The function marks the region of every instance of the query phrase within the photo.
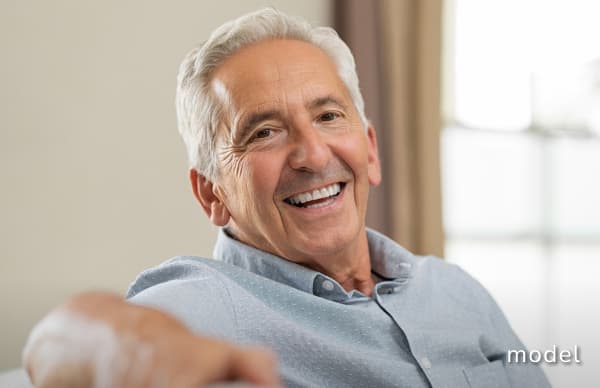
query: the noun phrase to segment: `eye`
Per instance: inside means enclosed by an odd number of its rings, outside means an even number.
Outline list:
[[[326,122],[328,121],[332,121],[336,119],[340,116],[338,113],[332,112],[326,112],[319,117],[320,121],[324,121]]]
[[[258,138],[258,139],[262,138],[266,138],[270,136],[272,133],[272,129],[268,128],[263,128],[255,133],[254,138]]]

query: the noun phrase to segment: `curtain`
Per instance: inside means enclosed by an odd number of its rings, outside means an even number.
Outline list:
[[[367,221],[369,226],[381,231],[415,253],[443,256],[444,239],[442,217],[440,165],[440,145],[441,111],[440,96],[442,0],[335,0],[335,27],[354,53],[357,63],[357,69],[365,102],[366,113],[377,131],[379,148],[383,171],[383,183],[371,191]]]

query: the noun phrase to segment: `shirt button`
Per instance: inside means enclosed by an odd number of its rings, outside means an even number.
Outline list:
[[[324,280],[322,284],[323,289],[325,289],[327,291],[332,291],[334,288],[334,283],[328,280]]]
[[[432,365],[430,361],[427,357],[423,357],[420,361],[421,366],[425,369],[429,369],[433,366]]]

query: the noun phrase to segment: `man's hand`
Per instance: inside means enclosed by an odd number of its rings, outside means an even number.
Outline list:
[[[228,343],[193,334],[178,321],[166,314],[157,310],[128,303],[118,296],[106,293],[86,293],[73,298],[47,315],[33,330],[23,353],[23,363],[34,385],[39,388],[150,388],[196,388],[213,382],[242,381],[264,386],[275,386],[280,384],[273,355],[265,350],[238,347]]]

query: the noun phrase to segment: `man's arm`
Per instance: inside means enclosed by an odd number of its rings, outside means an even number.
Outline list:
[[[214,382],[240,380],[252,383],[271,386],[279,384],[273,355],[266,350],[243,348],[221,341],[195,335],[174,318],[156,309],[134,305],[113,294],[96,292],[78,295],[52,311],[33,329],[23,353],[23,363],[35,387],[51,388],[56,387],[66,388],[95,387],[101,388],[182,387],[197,387]]]

